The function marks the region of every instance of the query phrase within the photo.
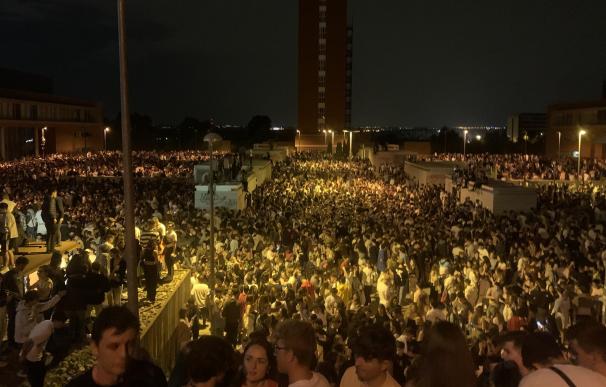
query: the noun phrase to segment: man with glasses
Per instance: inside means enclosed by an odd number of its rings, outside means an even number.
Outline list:
[[[316,339],[315,332],[311,324],[307,322],[292,320],[288,320],[281,323],[277,329],[277,340],[274,348],[277,362],[278,371],[288,375],[289,383],[289,387],[329,387],[330,385],[324,376],[311,370],[316,362]]]

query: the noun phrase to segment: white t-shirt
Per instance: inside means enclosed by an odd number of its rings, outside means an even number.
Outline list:
[[[290,384],[289,383],[289,387],[330,387],[330,384],[324,376],[316,372],[313,372],[312,378],[308,380],[300,380],[294,383]]]
[[[53,324],[51,320],[45,320],[35,325],[35,326],[30,333],[28,338],[32,340],[34,345],[31,349],[26,355],[27,361],[34,362],[41,361],[45,350],[46,345],[54,330]]]
[[[572,365],[560,364],[555,367],[564,373],[577,387],[606,387],[606,378],[600,374],[585,368]],[[529,374],[523,378],[518,387],[568,387],[568,385],[560,375],[548,368],[542,368]]]
[[[357,375],[355,366],[350,366],[345,372],[340,382],[340,387],[363,387],[368,385],[364,382],[360,381]],[[381,387],[400,387],[400,384],[387,372],[386,378]]]

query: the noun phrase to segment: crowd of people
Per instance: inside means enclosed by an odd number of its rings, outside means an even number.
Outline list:
[[[579,181],[586,182],[600,180],[606,176],[606,162],[600,159],[586,158],[581,160],[581,167],[579,172],[577,159],[568,157],[564,158],[554,159],[536,155],[526,154],[508,154],[504,155],[494,154],[437,154],[430,156],[421,156],[420,158],[427,161],[436,160],[465,162],[464,174],[471,179],[489,175],[496,179],[511,180],[546,180],[569,181]]]
[[[402,166],[392,165],[376,170],[365,160],[342,161],[320,154],[299,154],[273,166],[273,179],[251,193],[250,207],[238,212],[218,208],[215,220],[216,274],[211,278],[208,262],[210,250],[209,213],[194,209],[192,184],[182,180],[205,155],[178,153],[136,155],[141,171],[136,182],[136,210],[141,286],[146,286],[149,302],[155,301],[155,288],[160,281],[171,281],[174,263],[192,269],[192,296],[180,314],[180,354],[169,385],[324,386],[472,386],[606,385],[606,294],[605,290],[606,238],[606,195],[589,184],[574,186],[551,184],[540,187],[537,208],[529,213],[512,213],[496,216],[474,202],[458,203],[456,187],[451,193],[438,186],[420,186],[407,179]],[[2,165],[5,196],[0,211],[10,212],[18,229],[14,247],[23,239],[40,238],[30,219],[43,219],[48,243],[71,239],[82,247],[69,257],[54,253],[50,265],[40,267],[38,284],[24,284],[20,279],[28,258],[7,259],[6,265],[16,265],[3,277],[4,310],[10,347],[22,349],[30,383],[37,386],[44,369],[44,346],[49,339],[55,352],[62,342],[51,337],[65,331],[68,343],[83,342],[89,333],[98,364],[70,385],[125,385],[131,379],[142,385],[161,385],[161,371],[139,355],[129,354],[129,343],[136,337],[138,322],[121,304],[125,273],[121,180],[99,178],[119,175],[117,154],[92,154],[90,163],[83,157],[62,155]],[[466,156],[467,168],[496,169],[511,176],[550,176],[561,167],[569,174],[568,161],[546,162],[532,156]],[[602,175],[601,163],[585,162],[584,169],[595,181]],[[125,366],[131,356],[141,367]],[[212,337],[198,335],[208,325]],[[27,315],[30,323],[14,328]]]

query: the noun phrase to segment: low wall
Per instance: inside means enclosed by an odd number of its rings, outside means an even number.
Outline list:
[[[537,206],[537,194],[534,189],[526,188],[500,182],[483,184],[481,187],[474,187],[471,183],[469,188],[461,188],[460,195],[460,202],[463,203],[468,199],[474,202],[480,202],[483,207],[496,214],[500,214],[509,211],[526,212]]]
[[[163,369],[165,373],[170,372],[175,362],[177,351],[177,343],[174,334],[179,319],[178,314],[180,308],[184,306],[190,294],[191,288],[190,271],[176,269],[174,275],[174,281],[168,284],[163,284],[158,287],[155,304],[142,306],[142,301],[146,299],[146,292],[140,288],[138,294],[140,307],[139,316],[141,326],[140,345],[149,352],[155,363]],[[47,372],[44,385],[48,387],[60,387],[65,385],[74,377],[93,367],[95,360],[88,345],[71,353],[56,366]]]
[[[184,307],[190,295],[191,289],[191,274],[189,270],[176,270],[173,283],[165,285],[158,289],[157,298],[161,300],[161,305],[158,311],[150,314],[153,317],[145,324],[141,321],[142,326],[145,326],[141,333],[140,345],[147,350],[151,357],[166,373],[170,372],[175,363],[176,356],[179,348],[175,335],[175,331],[179,320],[179,312],[180,308]],[[143,321],[143,310],[140,314]]]

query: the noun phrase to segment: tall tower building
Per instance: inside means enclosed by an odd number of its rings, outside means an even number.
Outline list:
[[[298,114],[298,127],[303,134],[316,134],[320,131],[330,129],[338,133],[345,129],[349,128],[351,113],[351,53],[353,32],[347,21],[347,0],[299,0]]]

